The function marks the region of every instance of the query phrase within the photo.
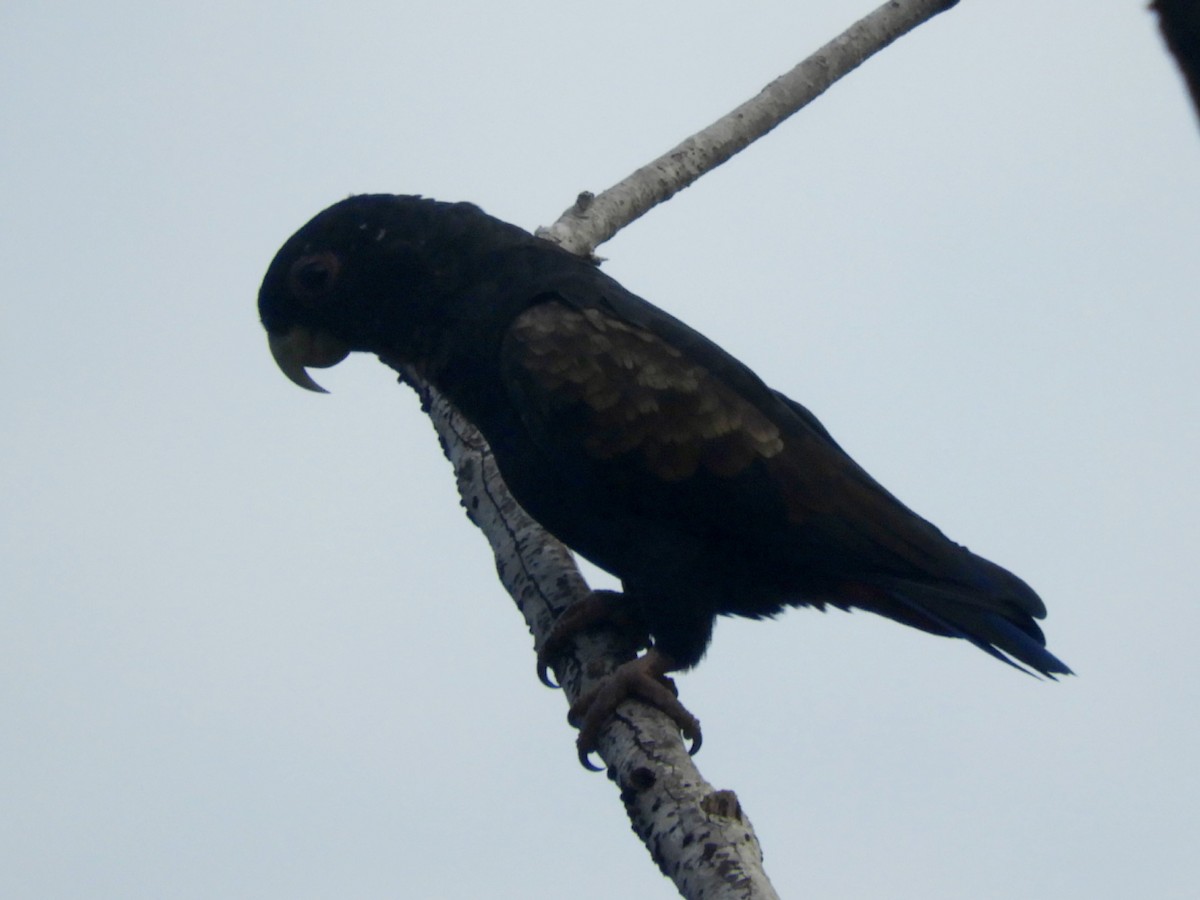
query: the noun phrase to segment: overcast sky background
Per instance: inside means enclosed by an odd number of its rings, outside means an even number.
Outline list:
[[[552,222],[581,189],[601,190],[747,97],[869,10],[873,2],[344,3],[5,3],[0,10],[0,251],[3,255],[3,538],[0,544],[0,895],[10,898],[674,897],[629,828],[611,783],[578,767],[561,695],[537,684],[530,636],[495,579],[487,546],[459,509],[451,472],[413,395],[369,357],[320,374],[332,397],[303,393],[274,370],[254,307],[259,280],[277,247],[315,212],[352,192],[397,191],[472,202],[527,229]],[[1143,0],[968,0],[863,66],[777,132],[601,247],[609,274],[711,336],[812,410],[867,470],[953,537],[1022,574],[1047,600],[1049,646],[1080,674],[1057,685],[1022,676],[970,647],[862,614],[793,611],[772,624],[721,621],[706,662],[680,680],[684,699],[706,726],[700,768],[716,786],[736,789],[764,844],[767,870],[786,898],[1194,898],[1200,884],[1200,608],[1197,591],[1200,430],[1200,130]]]

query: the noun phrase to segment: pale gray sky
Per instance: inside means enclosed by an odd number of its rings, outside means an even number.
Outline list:
[[[468,200],[527,228],[550,223],[581,189],[600,190],[745,98],[871,8],[871,3],[348,3],[6,3],[0,11],[0,245],[3,255],[3,533],[0,560],[0,896],[16,898],[674,897],[629,829],[611,784],[578,768],[562,696],[537,684],[530,638],[493,576],[487,545],[458,509],[450,472],[411,393],[365,357],[321,375],[330,398],[297,391],[272,366],[253,306],[260,277],[281,241],[318,210],[353,191],[397,191]],[[607,270],[631,289],[697,326],[811,409],[878,479],[955,538],[1020,573],[1047,599],[1050,647],[1080,674],[1058,685],[1022,677],[963,643],[936,639],[869,616],[795,610],[774,623],[720,622],[709,658],[680,685],[706,729],[700,767],[717,786],[735,788],[756,826],[775,885],[785,897],[1192,899],[1200,882],[1200,697],[1198,561],[1200,131],[1143,0],[970,0],[882,53],[773,135],[603,247]]]

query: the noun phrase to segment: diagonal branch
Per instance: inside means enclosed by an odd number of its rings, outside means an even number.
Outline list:
[[[608,240],[624,227],[723,163],[821,95],[829,87],[873,55],[934,16],[956,5],[959,0],[893,0],[876,9],[741,105],[597,196],[583,192],[552,226],[538,230],[538,236],[550,240],[579,255],[591,256],[598,245]]]
[[[600,753],[608,763],[608,776],[617,784],[635,832],[640,836],[663,873],[674,880],[683,897],[729,900],[778,900],[762,868],[762,853],[756,837],[733,792],[716,790],[703,779],[684,747],[675,724],[657,709],[627,700],[600,739]],[[586,596],[589,591],[567,548],[542,529],[509,495],[483,437],[411,369],[401,369],[401,379],[416,388],[455,472],[462,501],[471,519],[487,536],[495,553],[499,578],[516,602],[539,646],[554,621],[570,604]],[[555,669],[567,697],[572,703],[620,663],[632,658],[634,649],[613,632],[577,637],[576,657],[567,659]]]
[[[632,824],[664,874],[672,878],[683,897],[710,900],[778,900],[762,866],[762,851],[733,791],[716,790],[703,779],[683,745],[676,727],[660,710],[627,700],[599,737],[599,752],[619,790]],[[596,198],[585,194],[558,222],[538,234],[585,256],[617,231],[757,139],[893,40],[955,4],[956,0],[893,0],[863,19],[747,103]],[[589,592],[568,550],[532,520],[508,493],[482,436],[410,368],[391,363],[418,393],[456,473],[460,495],[470,518],[487,536],[494,551],[499,576],[525,618],[539,648],[559,615]],[[602,631],[578,637],[573,657],[555,664],[557,677],[571,703],[636,652],[619,634]]]

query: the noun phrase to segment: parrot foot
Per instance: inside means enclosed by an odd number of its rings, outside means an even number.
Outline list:
[[[603,771],[589,761],[589,755],[596,750],[599,736],[604,727],[615,714],[619,705],[627,699],[636,699],[656,708],[672,720],[686,739],[690,741],[689,754],[695,754],[703,743],[700,722],[679,702],[675,683],[665,674],[676,668],[671,658],[651,647],[643,656],[619,666],[594,689],[579,699],[571,708],[567,721],[581,730],[577,740],[578,757],[582,765],[592,771]]]
[[[554,688],[561,686],[549,678],[549,671],[552,661],[563,655],[576,635],[593,627],[608,626],[636,636],[638,646],[648,646],[648,634],[634,607],[623,594],[614,591],[594,590],[587,597],[567,608],[554,623],[549,634],[537,652],[537,671],[539,679],[544,685]]]

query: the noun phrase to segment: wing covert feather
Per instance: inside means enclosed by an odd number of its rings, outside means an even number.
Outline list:
[[[725,477],[737,475],[757,460],[771,459],[784,449],[780,429],[762,411],[662,337],[594,308],[581,309],[549,301],[527,309],[513,323],[505,340],[502,368],[506,378],[522,395],[522,417],[536,434],[554,420],[592,461],[605,461],[625,457],[646,473],[669,482],[682,481],[702,471]]]

